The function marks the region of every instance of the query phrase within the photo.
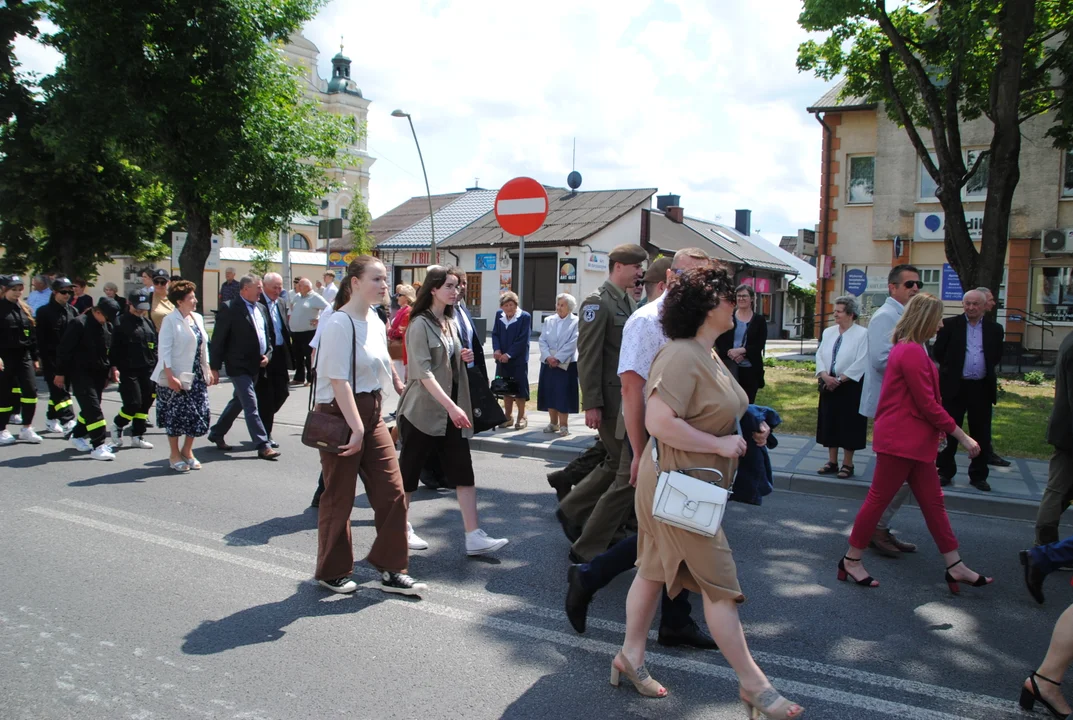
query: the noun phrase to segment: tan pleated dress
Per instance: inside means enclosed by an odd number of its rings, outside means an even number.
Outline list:
[[[742,603],[745,599],[738,584],[735,564],[723,529],[710,538],[656,521],[651,515],[658,476],[651,455],[652,438],[641,460],[635,498],[636,513],[639,527],[637,568],[641,576],[648,580],[665,583],[668,595],[673,598],[683,589],[703,593],[713,601],[729,599]],[[714,352],[692,339],[670,341],[657,355],[652,365],[646,387],[647,397],[657,396],[691,426],[706,433],[721,436],[733,434],[748,405],[747,395]],[[722,487],[730,488],[739,461],[712,454],[686,452],[659,441],[660,469],[670,470],[694,467],[713,467],[723,472]]]

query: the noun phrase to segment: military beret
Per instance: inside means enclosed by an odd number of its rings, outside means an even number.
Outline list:
[[[667,257],[661,257],[651,263],[648,268],[643,278],[645,283],[663,282],[666,280],[667,272],[672,266],[672,259]]]
[[[639,264],[645,262],[648,257],[647,253],[641,246],[634,244],[624,244],[616,247],[609,253],[609,260],[613,262],[624,264]]]

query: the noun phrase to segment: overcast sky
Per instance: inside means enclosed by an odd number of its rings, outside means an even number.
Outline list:
[[[413,114],[433,193],[458,192],[478,181],[483,188],[497,188],[514,176],[528,175],[548,185],[565,186],[575,136],[577,144],[576,168],[585,178],[581,189],[648,188],[679,194],[687,215],[733,224],[735,208],[753,209],[753,227],[769,237],[812,227],[818,222],[821,126],[804,110],[826,91],[827,85],[795,69],[796,48],[806,35],[796,26],[801,0],[723,0],[628,0],[533,4],[483,0],[334,0],[305,29],[305,35],[321,49],[320,73],[327,78],[342,35],[346,54],[353,59],[352,75],[370,104],[368,146],[376,161],[371,169],[370,206],[375,217],[424,190],[420,166],[406,120],[389,117],[395,107]],[[25,68],[47,72],[57,61],[50,52],[27,41],[15,45]]]

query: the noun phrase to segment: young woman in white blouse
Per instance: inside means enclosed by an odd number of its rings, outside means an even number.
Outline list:
[[[321,324],[315,365],[317,410],[344,417],[351,429],[351,439],[338,454],[320,451],[325,490],[319,501],[317,579],[324,588],[341,593],[353,592],[358,586],[350,577],[354,563],[350,521],[359,469],[370,505],[374,512],[377,534],[366,560],[381,572],[381,590],[392,593],[417,595],[427,587],[408,576],[407,501],[394,444],[382,419],[381,390],[390,381],[400,393],[403,385],[394,370],[388,352],[385,326],[373,309],[387,288],[387,274],[383,263],[370,256],[361,256],[351,262],[334,302],[334,313]]]
[[[845,479],[854,475],[854,453],[867,445],[867,417],[858,414],[863,386],[862,379],[868,360],[868,338],[866,329],[857,324],[858,308],[856,298],[847,294],[834,300],[834,325],[825,329],[816,356],[816,375],[819,381],[819,402],[816,437],[816,442],[829,450],[829,460],[818,472],[822,474],[837,473],[837,477]],[[844,456],[841,468],[838,463],[838,449],[843,448]]]

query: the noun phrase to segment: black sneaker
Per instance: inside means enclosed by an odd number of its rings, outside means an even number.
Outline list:
[[[407,595],[418,595],[428,589],[425,583],[417,582],[407,574],[387,571],[382,572],[381,590],[388,593]]]
[[[318,583],[323,587],[337,593],[350,593],[355,592],[358,586],[348,575],[343,577],[327,580],[319,580]]]

